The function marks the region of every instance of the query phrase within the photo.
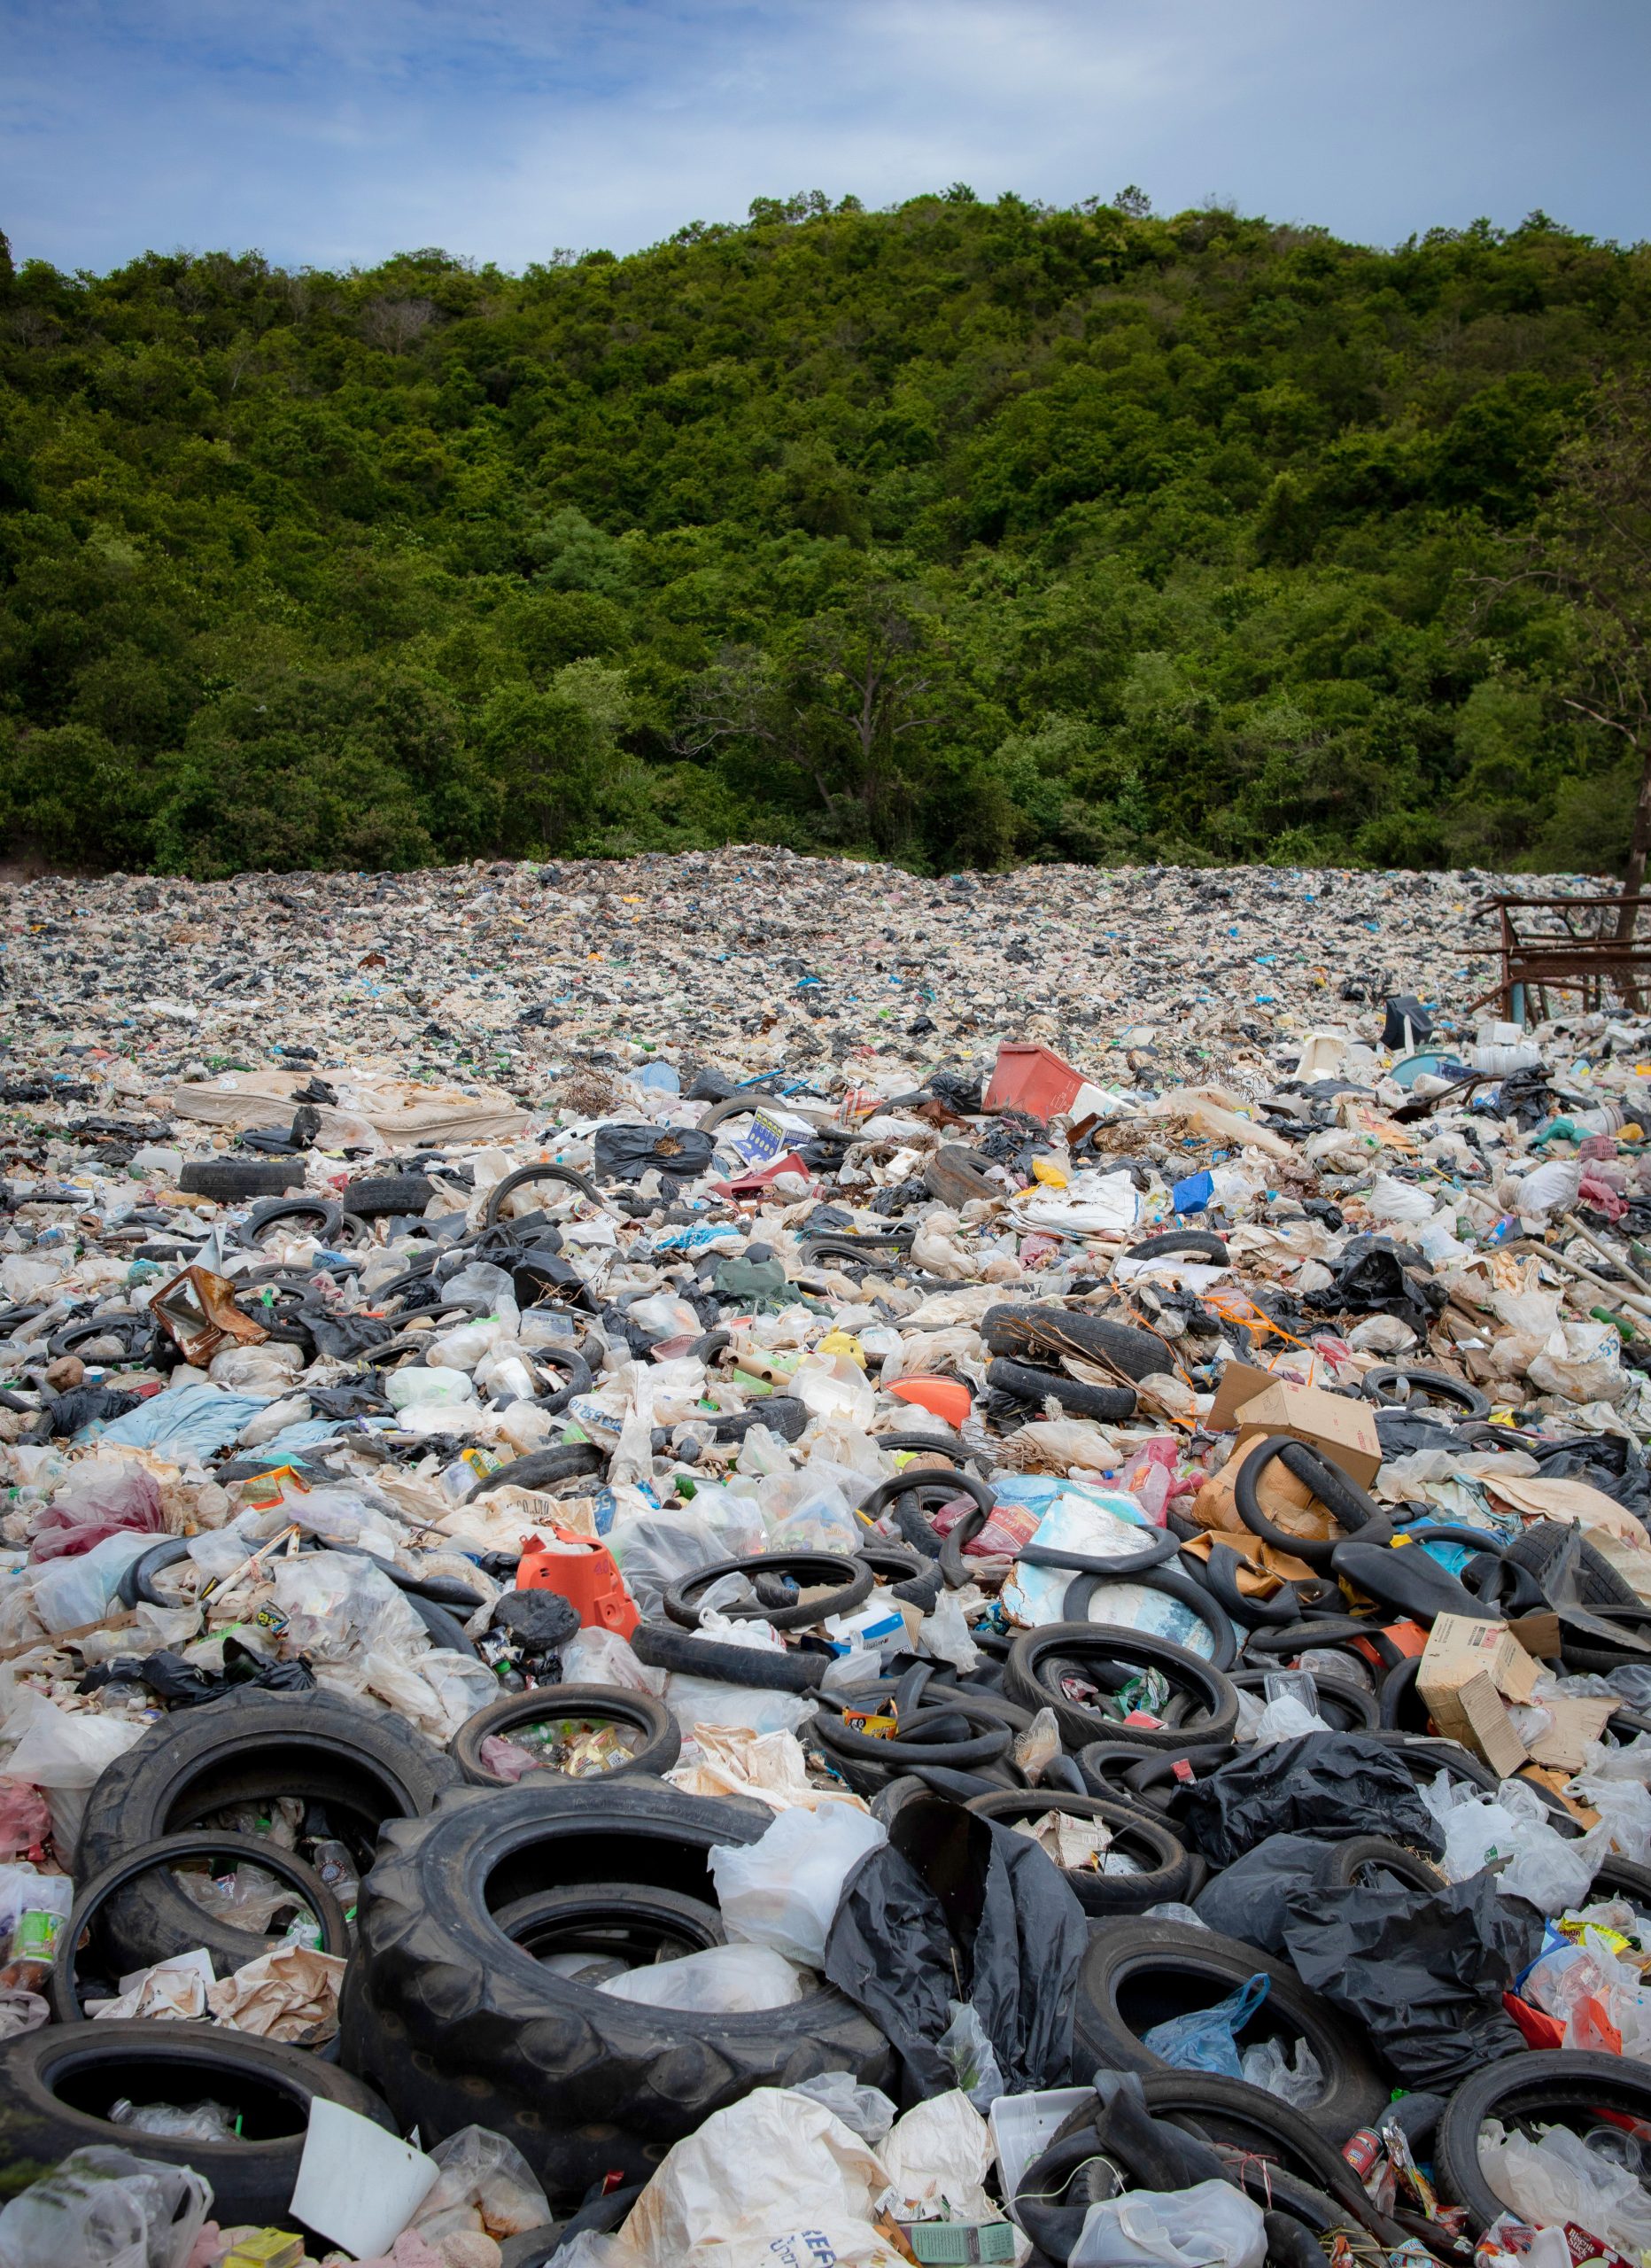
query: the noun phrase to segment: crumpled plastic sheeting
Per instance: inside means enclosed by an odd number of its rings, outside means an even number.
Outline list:
[[[1305,1984],[1323,1995],[1362,2027],[1391,2074],[1406,2087],[1448,2089],[1492,2060],[1524,2051],[1525,2040],[1501,2002],[1541,1943],[1541,1919],[1523,1902],[1502,1899],[1493,1876],[1484,1873],[1429,1895],[1391,1883],[1295,1891],[1283,1933],[1287,1953]]]
[[[1275,1833],[1329,1837],[1379,1834],[1431,1853],[1441,1848],[1438,1830],[1408,1771],[1383,1744],[1354,1734],[1310,1733],[1223,1766],[1189,1789],[1179,1798],[1178,1814],[1211,1864],[1224,1868]]]
[[[1070,2062],[1073,1987],[1089,1933],[1076,1897],[1041,1849],[1001,1824],[966,1814],[943,1798],[915,1798],[896,1814],[888,1846],[873,1852],[851,1876],[826,1943],[826,1972],[890,2038],[926,2093],[944,2090],[954,2075],[939,2047],[951,2020],[955,1944],[935,1884],[944,1877],[978,1917],[970,1959],[963,1966],[969,2000],[991,2043],[1009,2093],[1065,2083]]]

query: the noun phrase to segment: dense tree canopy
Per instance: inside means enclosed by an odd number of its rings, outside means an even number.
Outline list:
[[[1563,577],[1523,571],[1600,408],[1651,360],[1651,248],[1596,244],[1537,215],[1511,233],[1480,223],[1381,252],[1214,208],[1154,218],[1138,193],[1061,211],[957,187],[880,214],[814,197],[758,201],[743,227],[694,225],[639,255],[560,255],[516,278],[429,250],[352,274],[277,271],[258,256],[152,254],[103,277],[0,255],[0,823],[13,850],[63,863],[218,874],[245,866],[391,866],[488,854],[592,854],[759,838],[953,866],[1025,858],[1621,866],[1632,832],[1639,757],[1600,708],[1583,602]]]

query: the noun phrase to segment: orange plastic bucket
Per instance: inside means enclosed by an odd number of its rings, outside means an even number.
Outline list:
[[[552,1532],[567,1549],[550,1550],[539,1547],[537,1537],[527,1538],[517,1572],[516,1587],[523,1589],[551,1589],[562,1594],[577,1609],[582,1627],[610,1629],[629,1640],[641,1618],[607,1545],[555,1526]]]

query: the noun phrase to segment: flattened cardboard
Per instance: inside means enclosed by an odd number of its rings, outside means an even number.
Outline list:
[[[1321,1453],[1361,1487],[1368,1487],[1380,1471],[1382,1454],[1373,1404],[1314,1386],[1305,1386],[1271,1379],[1267,1387],[1242,1404],[1236,1412],[1239,1441],[1257,1433],[1290,1434]]]

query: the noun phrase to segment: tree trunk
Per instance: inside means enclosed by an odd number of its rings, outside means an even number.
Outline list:
[[[1651,751],[1647,751],[1644,762],[1632,831],[1630,850],[1624,874],[1623,894],[1625,902],[1637,898],[1644,888],[1648,853],[1651,850]],[[1624,903],[1617,919],[1616,935],[1618,940],[1632,940],[1636,930],[1637,907],[1631,902]]]

